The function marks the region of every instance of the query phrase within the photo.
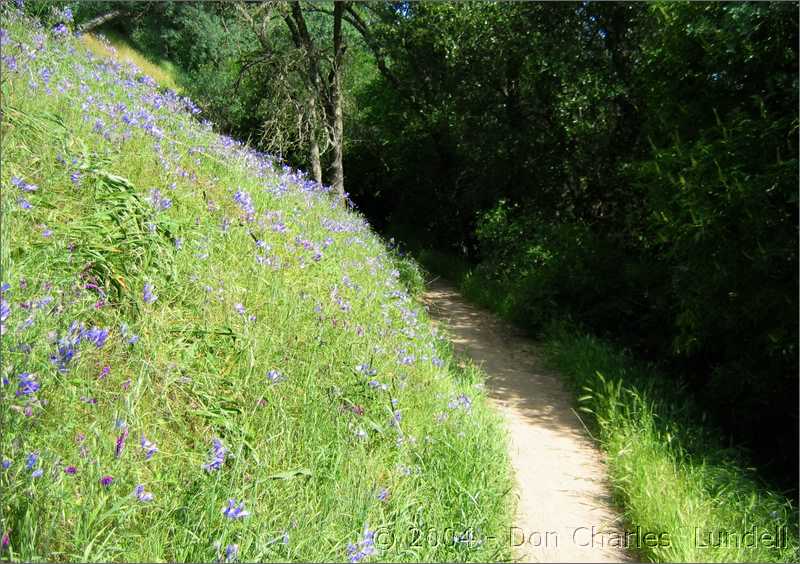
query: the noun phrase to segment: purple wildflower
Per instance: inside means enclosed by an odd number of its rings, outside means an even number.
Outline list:
[[[94,344],[98,349],[103,347],[106,341],[109,334],[108,329],[101,329],[95,326],[91,329],[87,331],[82,336]]]
[[[239,205],[242,210],[248,217],[252,216],[255,212],[250,195],[246,192],[239,190],[234,194],[234,199]]]
[[[65,467],[64,472],[69,475],[75,475],[77,472],[77,468],[74,466],[70,465],[70,466]]]
[[[11,183],[22,191],[30,193],[34,192],[38,190],[38,186],[24,181],[24,180],[17,177],[11,176]]]
[[[36,470],[31,474],[32,479],[33,478],[38,478],[42,476],[44,472],[43,469],[40,468]]]
[[[102,486],[107,488],[108,487],[112,484],[114,479],[113,477],[109,475],[104,475],[99,481]]]
[[[40,384],[35,379],[35,375],[28,373],[22,373],[18,375],[19,382],[18,389],[16,393],[18,397],[22,395],[29,396],[35,394],[40,388]]]
[[[145,451],[145,456],[147,460],[150,460],[153,456],[158,450],[156,444],[150,441],[143,435],[140,441],[141,448]]]
[[[415,356],[413,355],[402,355],[399,359],[399,363],[402,365],[409,365],[414,363],[415,361]]]
[[[75,171],[70,174],[70,179],[73,184],[78,185],[80,184],[81,178],[81,173],[77,171]]]
[[[155,209],[163,211],[170,208],[172,204],[171,199],[162,197],[160,190],[153,188],[150,192],[150,200],[151,204]]]
[[[10,72],[14,72],[17,71],[18,67],[17,61],[15,57],[9,55],[5,55],[0,58]]]
[[[26,460],[26,469],[31,470],[36,466],[38,459],[38,453],[34,452],[33,452],[28,455],[28,456]]]
[[[134,345],[140,339],[137,335],[130,333],[127,324],[123,323],[120,327],[120,333],[125,340],[126,338],[129,345]]]
[[[390,422],[391,426],[399,426],[399,424],[402,419],[402,414],[400,410],[396,410],[393,412],[393,416]]]
[[[138,500],[142,502],[149,502],[154,499],[154,495],[150,492],[146,492],[143,484],[139,484],[134,488],[134,493]]]
[[[215,438],[213,442],[212,456],[211,461],[203,465],[203,468],[208,472],[219,470],[224,464],[226,454],[227,450],[219,439]]]
[[[148,304],[154,303],[158,298],[153,292],[154,288],[152,284],[146,283],[143,289],[143,301]]]
[[[7,469],[12,465],[13,461],[9,459],[3,459],[1,464],[0,462],[0,464],[5,471]]]
[[[355,367],[356,371],[364,374],[367,376],[373,376],[377,374],[377,370],[372,368],[369,364],[360,364]]]
[[[347,547],[347,556],[350,562],[356,563],[371,555],[375,554],[374,535],[374,531],[370,531],[368,525],[365,525],[363,538],[356,543],[358,544],[349,543]]]
[[[222,508],[222,514],[228,518],[233,520],[246,517],[251,513],[245,510],[245,506],[243,501],[237,505],[236,500],[232,498],[228,500],[228,506]]]
[[[0,334],[4,334],[4,324],[10,315],[11,309],[9,303],[4,299],[0,299]]]
[[[21,209],[28,210],[32,209],[33,206],[24,198],[20,197],[17,201]]]
[[[68,371],[68,365],[77,353],[77,346],[80,342],[85,331],[78,326],[77,322],[73,322],[67,334],[58,341],[57,348],[57,354],[51,355],[50,360],[58,366],[59,371],[64,372]]]
[[[286,379],[279,371],[272,369],[267,374],[267,378],[272,384],[276,384]]]
[[[242,303],[235,303],[234,308],[239,314],[244,315],[246,312],[246,310]]]
[[[464,394],[461,394],[447,404],[450,409],[455,409],[462,408],[466,411],[471,410],[472,402],[469,397]]]
[[[0,541],[0,549],[4,549],[8,547],[10,543],[10,530],[5,530]]]
[[[116,438],[115,453],[115,457],[118,458],[120,457],[124,448],[127,437],[128,437],[129,431],[127,427],[125,427],[120,435]]]
[[[237,557],[238,553],[238,544],[227,544],[225,551],[225,563],[231,563],[235,561]]]
[[[382,488],[377,496],[377,499],[382,502],[386,502],[389,499],[390,495],[389,490],[386,488]]]
[[[374,389],[379,389],[383,391],[388,391],[388,385],[384,383],[380,383],[380,382],[374,379],[373,379],[368,382],[369,386]]]

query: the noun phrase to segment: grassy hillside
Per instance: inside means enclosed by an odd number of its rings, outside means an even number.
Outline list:
[[[47,30],[15,13],[5,13],[2,25],[2,254],[2,369],[0,437],[0,558],[25,561],[402,560],[493,560],[510,556],[502,532],[509,526],[509,477],[502,426],[485,404],[479,371],[453,362],[450,350],[401,283],[397,260],[359,215],[335,204],[327,190],[266,155],[256,153],[200,123],[192,102],[158,86],[135,66],[95,57],[64,29]]]

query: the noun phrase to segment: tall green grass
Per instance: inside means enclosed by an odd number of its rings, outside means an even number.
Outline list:
[[[16,12],[3,13],[2,117],[0,144],[2,312],[0,434],[0,558],[23,561],[338,561],[349,560],[447,561],[508,559],[511,550],[503,540],[511,519],[510,480],[503,427],[483,395],[480,371],[453,363],[451,346],[434,330],[401,281],[419,286],[413,264],[391,252],[360,216],[333,200],[326,190],[274,160],[218,135],[191,115],[193,104],[158,86],[133,66],[91,56],[74,37],[54,34]],[[244,503],[249,516],[231,520],[222,513],[231,499]]]
[[[694,562],[701,561],[790,562],[798,560],[797,509],[786,497],[770,491],[757,477],[754,470],[746,468],[737,450],[722,446],[719,432],[702,423],[706,417],[701,408],[689,400],[687,394],[658,375],[653,368],[642,366],[607,344],[555,323],[546,333],[547,357],[579,395],[579,406],[607,455],[610,477],[616,497],[628,522],[646,531],[669,533],[669,543],[644,548],[643,556],[656,561]]]
[[[580,333],[569,323],[554,320],[542,334],[547,361],[560,373],[574,393],[580,415],[607,456],[609,476],[616,504],[621,507],[627,530],[637,533],[629,539],[637,558],[658,562],[794,562],[800,560],[797,506],[783,494],[771,490],[745,462],[739,450],[722,445],[720,432],[710,425],[703,410],[692,401],[689,394],[651,366],[645,366],[602,340]],[[511,321],[517,321],[510,293],[458,258],[426,249],[414,253],[430,272],[453,279],[467,298],[492,310]],[[647,541],[646,533],[654,533],[662,542]]]

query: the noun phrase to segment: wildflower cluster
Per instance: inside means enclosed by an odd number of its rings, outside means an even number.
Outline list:
[[[355,543],[349,543],[347,547],[347,555],[349,562],[356,563],[376,553],[374,538],[375,532],[370,530],[368,525],[365,525],[363,535],[363,537]]]

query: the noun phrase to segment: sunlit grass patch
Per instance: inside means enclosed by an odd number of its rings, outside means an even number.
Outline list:
[[[141,69],[143,73],[153,78],[160,86],[181,92],[175,77],[176,69],[169,62],[163,61],[155,63],[148,59],[121,36],[111,31],[106,31],[102,33],[86,33],[81,36],[81,42],[92,52],[101,57],[112,57],[121,62],[132,63]]]

